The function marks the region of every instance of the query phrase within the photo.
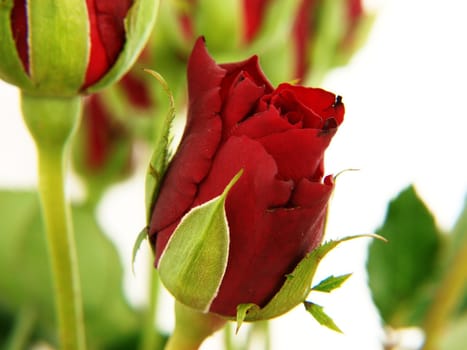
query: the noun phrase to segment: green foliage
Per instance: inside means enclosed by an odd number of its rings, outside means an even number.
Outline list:
[[[325,313],[322,306],[315,304],[311,302],[305,301],[304,304],[305,308],[318,322],[320,324],[327,327],[328,328],[337,332],[342,333],[342,332],[332,319],[332,318]]]
[[[0,276],[0,308],[2,315],[17,315],[26,308],[32,311],[36,318],[33,333],[42,338],[54,343],[56,335],[55,313],[51,278],[44,232],[39,202],[36,194],[31,192],[16,192],[0,191]],[[82,287],[87,338],[90,349],[109,349],[114,347],[110,344],[118,344],[118,339],[127,339],[139,329],[140,317],[125,301],[122,290],[122,269],[118,255],[113,245],[103,234],[96,221],[93,213],[89,208],[74,206],[73,211],[73,219],[76,235],[78,258]]]
[[[168,166],[170,155],[169,151],[170,139],[170,129],[175,116],[175,105],[174,98],[170,89],[163,77],[157,72],[150,70],[145,70],[160,82],[169,99],[169,109],[161,127],[158,131],[154,143],[154,151],[150,161],[149,168],[147,172],[145,186],[146,215],[148,225],[150,220],[153,207],[158,195],[160,184]]]
[[[317,285],[312,288],[313,291],[317,291],[329,293],[335,289],[339,288],[351,275],[352,274],[343,274],[345,275],[337,276],[332,276],[332,275],[323,280]]]
[[[373,241],[370,246],[367,267],[373,299],[385,323],[394,327],[416,326],[420,324],[423,310],[418,310],[419,317],[413,318],[411,314],[423,304],[425,290],[434,279],[441,246],[441,235],[435,224],[434,218],[412,187],[408,187],[399,194],[389,205],[384,225],[376,232],[390,241],[386,246]]]
[[[440,342],[439,350],[464,350],[467,343],[467,313],[464,317],[460,318],[451,324],[447,329],[443,337]]]

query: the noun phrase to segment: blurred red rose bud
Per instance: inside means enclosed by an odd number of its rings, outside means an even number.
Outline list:
[[[203,215],[213,205],[214,217],[220,221],[214,198],[221,198],[219,203],[225,200],[225,212],[228,229],[228,244],[225,270],[211,281],[221,281],[210,297],[198,303],[204,310],[231,317],[235,316],[238,304],[253,303],[261,307],[267,304],[284,284],[286,277],[304,257],[322,242],[327,204],[334,186],[332,176],[324,176],[324,153],[338,127],[343,122],[344,108],[340,97],[324,90],[286,84],[274,88],[261,71],[256,55],[246,61],[218,65],[207,53],[203,40],[199,39],[195,45],[188,66],[188,84],[189,102],[187,124],[179,147],[167,169],[152,211],[149,233],[156,255],[156,264],[166,264],[164,275],[181,265],[191,254],[169,254],[166,250],[176,231],[185,230],[181,227],[198,215],[192,223],[197,225],[204,220]],[[202,232],[194,232],[190,222],[186,237],[195,241]],[[181,279],[175,282],[175,288],[181,288],[184,294],[191,286]],[[197,262],[204,253],[196,251],[193,264],[185,271],[190,274]],[[218,264],[207,264],[200,269],[206,275],[211,268],[218,269]],[[196,242],[208,246],[211,242]],[[166,262],[168,254],[173,261]],[[224,190],[229,183],[228,195]],[[213,237],[221,237],[214,232]]]
[[[53,1],[47,0],[38,2],[22,0],[13,0],[3,5],[0,14],[0,32],[2,39],[0,43],[0,78],[9,82],[34,95],[63,96],[70,96],[81,92],[94,91],[120,78],[130,67],[141,50],[148,37],[156,17],[158,1],[148,0],[66,0]]]
[[[333,68],[346,63],[360,46],[368,34],[373,18],[365,11],[362,0],[345,0],[341,1],[327,0],[301,0],[295,19],[292,38],[294,43],[295,59],[295,76],[302,81],[320,82],[328,71]]]

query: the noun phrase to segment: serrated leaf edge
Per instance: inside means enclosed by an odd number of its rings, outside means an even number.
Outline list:
[[[326,278],[322,280],[316,285],[312,287],[310,291],[314,291],[326,293],[329,293],[336,289],[341,287],[344,282],[353,274],[351,273],[347,273],[349,274],[345,274],[337,276],[331,275]],[[330,284],[331,288],[327,288]]]
[[[304,301],[303,305],[308,313],[313,316],[313,317],[319,324],[339,333],[343,333],[341,329],[340,329],[329,315],[324,312],[324,307],[309,301]]]

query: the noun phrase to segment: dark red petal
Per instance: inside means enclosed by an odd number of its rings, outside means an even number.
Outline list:
[[[124,22],[127,13],[133,2],[132,0],[115,1],[103,0],[86,0],[88,12],[90,31],[90,56],[86,73],[85,81],[83,85],[83,89],[93,84],[105,75],[115,62],[123,48],[126,39],[125,35]]]
[[[305,119],[304,127],[320,128],[316,125],[317,120],[315,116],[319,116],[322,121],[320,127],[322,127],[327,119],[334,118],[338,126],[342,123],[344,115],[344,106],[340,99],[334,94],[319,88],[309,88],[301,86],[292,85],[285,83],[279,85],[271,96],[271,101],[279,108],[280,106],[284,110],[297,110],[297,108],[304,112],[304,118],[309,118],[308,122]],[[306,109],[312,112],[313,113],[306,113]]]
[[[11,29],[13,36],[18,54],[21,61],[25,70],[28,74],[30,73],[29,60],[28,35],[27,2],[26,0],[14,0],[13,7],[11,11]]]
[[[318,169],[323,158],[325,149],[329,146],[333,133],[321,134],[320,130],[312,129],[293,129],[282,133],[269,135],[259,139],[269,154],[273,156],[278,166],[280,177],[284,179],[293,179],[296,183],[302,178],[316,178],[315,174]]]
[[[253,302],[263,307],[283,284],[285,277],[305,254],[318,245],[322,240],[325,209],[332,189],[332,184],[308,183],[300,184],[296,196],[305,204],[303,197],[308,194],[315,198],[306,200],[307,207],[297,208],[283,208],[291,191],[291,183],[277,180],[275,176],[277,169],[273,160],[257,142],[244,137],[231,137],[221,148],[216,156],[211,171],[206,179],[202,184],[195,204],[200,204],[221,193],[225,186],[240,168],[244,169],[243,175],[230,192],[226,202],[226,209],[231,239],[227,269],[218,293],[209,310],[224,315],[235,316],[237,304]]]
[[[232,85],[229,93],[226,97],[222,111],[223,129],[224,140],[229,135],[239,122],[243,120],[254,108],[258,99],[264,94],[265,86],[258,86],[249,76],[245,76],[245,72],[241,71]]]
[[[311,181],[303,177],[296,185],[293,192],[290,203],[295,207],[310,208],[319,207],[326,204],[329,197],[332,191],[334,185],[332,176],[327,176],[324,181],[324,183]]]
[[[220,67],[227,70],[227,74],[225,78],[222,83],[221,96],[223,100],[229,95],[231,87],[238,76],[243,70],[245,76],[249,76],[250,79],[255,82],[256,86],[264,87],[265,94],[271,93],[274,89],[259,65],[258,56],[253,56],[248,59],[244,61],[231,63],[221,64]]]
[[[198,191],[198,185],[205,177],[211,166],[212,159],[217,149],[221,136],[221,120],[219,116],[222,104],[218,91],[226,71],[218,66],[207,53],[203,40],[199,38],[195,45],[188,64],[188,82],[189,100],[187,124],[179,147],[166,172],[157,201],[153,210],[150,226],[150,236],[153,243],[157,237],[158,232],[178,222],[191,207]],[[159,240],[156,245],[156,250],[160,252],[163,247],[159,247]]]
[[[301,124],[291,124],[287,119],[280,116],[279,111],[272,105],[268,110],[254,114],[242,122],[232,131],[232,135],[245,135],[253,139],[260,138],[271,134],[280,133],[292,129],[300,128]]]

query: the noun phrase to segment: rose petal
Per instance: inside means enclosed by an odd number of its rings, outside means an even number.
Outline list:
[[[27,0],[14,0],[13,6],[11,10],[11,29],[15,43],[18,53],[20,59],[26,72],[30,75],[29,59],[28,36],[27,9]]]
[[[129,0],[119,1],[108,1],[86,0],[89,21],[90,35],[90,55],[86,73],[85,81],[82,87],[84,89],[96,82],[107,72],[117,59],[124,45],[125,41],[124,19],[133,1]]]
[[[214,161],[212,170],[200,189],[200,193],[197,199],[200,203],[218,194],[239,167],[245,168],[244,174],[232,189],[227,199],[226,208],[231,237],[227,269],[217,296],[209,310],[224,315],[235,316],[236,306],[241,303],[255,303],[263,307],[267,303],[283,284],[286,274],[291,272],[300,259],[320,243],[323,235],[323,226],[327,203],[333,188],[332,184],[315,184],[308,182],[301,183],[297,195],[305,205],[304,195],[313,193],[314,199],[308,200],[307,207],[295,208],[281,208],[290,190],[290,183],[278,181],[271,176],[275,167],[272,160],[257,143],[244,137],[232,137],[219,152]],[[271,194],[276,194],[277,198],[273,198]]]
[[[221,93],[221,97],[223,101],[228,96],[233,82],[235,80],[239,73],[243,71],[257,86],[264,87],[264,93],[267,94],[271,93],[274,89],[259,65],[258,56],[253,56],[245,61],[231,63],[221,64],[220,67],[227,70],[226,78],[224,79],[222,88]]]
[[[254,303],[263,308],[279,290],[285,281],[287,274],[291,273],[299,261],[309,252],[318,246],[322,240],[324,232],[324,223],[329,193],[320,200],[316,201],[318,205],[310,208],[296,208],[290,209],[280,208],[266,212],[261,221],[262,226],[257,228],[257,235],[260,239],[255,242],[255,253],[250,256],[244,254],[245,244],[240,244],[235,247],[231,242],[231,251],[241,252],[238,257],[241,261],[229,262],[225,276],[217,297],[209,310],[224,315],[235,316],[237,305],[243,303]],[[237,269],[237,264],[241,265],[241,269]]]
[[[324,181],[324,183],[311,181],[303,177],[296,185],[293,192],[290,202],[292,206],[309,208],[320,207],[326,204],[330,196],[334,186],[332,176],[327,176]]]
[[[320,88],[309,88],[301,86],[296,86],[285,83],[278,86],[271,97],[271,101],[277,108],[281,108],[285,111],[303,111],[305,120],[304,125],[305,128],[322,128],[326,120],[330,118],[334,118],[339,126],[342,123],[344,114],[344,106],[338,98],[333,94]],[[321,124],[317,118],[319,116]]]
[[[324,133],[315,129],[293,129],[281,133],[268,135],[259,139],[267,151],[276,161],[281,179],[293,179],[296,183],[302,178],[316,178],[316,173],[320,168],[324,153],[330,142],[333,135],[332,133]]]
[[[265,87],[257,85],[246,72],[242,71],[241,70],[230,88],[230,92],[226,97],[222,111],[223,129],[223,140],[233,131],[231,129],[236,127],[236,124],[243,120],[247,115],[255,106],[257,101],[264,93]]]
[[[276,133],[281,133],[287,130],[300,128],[302,124],[292,124],[285,118],[281,117],[278,110],[273,105],[269,109],[263,112],[256,113],[239,124],[231,133],[233,135],[245,135],[253,139],[259,138]]]
[[[158,232],[171,225],[178,222],[185,213],[190,209],[198,189],[198,184],[203,180],[207,173],[221,137],[221,121],[219,115],[221,107],[221,102],[219,94],[219,87],[226,71],[222,69],[211,59],[207,52],[203,40],[199,39],[196,43],[188,64],[188,79],[189,101],[187,124],[179,147],[166,172],[157,201],[153,210],[150,226],[150,236],[153,243],[156,238]]]

